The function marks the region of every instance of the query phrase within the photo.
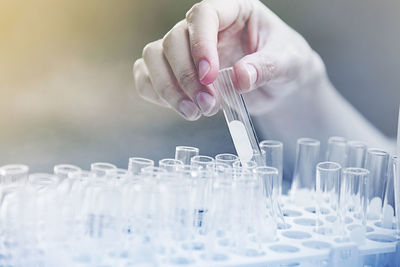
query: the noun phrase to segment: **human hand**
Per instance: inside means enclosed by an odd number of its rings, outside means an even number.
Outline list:
[[[241,93],[251,92],[245,95],[249,110],[254,113],[261,113],[272,109],[287,95],[297,89],[312,87],[326,77],[324,66],[319,56],[314,52],[303,38],[260,2],[255,0],[204,0],[191,8],[186,15],[186,19],[179,22],[161,39],[146,45],[143,51],[143,57],[137,60],[134,65],[135,86],[143,98],[153,103],[172,108],[188,120],[197,120],[201,115],[210,116],[215,114],[220,106],[221,97],[211,84],[216,78],[220,68],[233,66],[237,85]]]

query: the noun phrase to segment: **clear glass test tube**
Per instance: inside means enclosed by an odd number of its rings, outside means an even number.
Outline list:
[[[175,158],[176,160],[180,160],[183,164],[188,165],[189,165],[192,157],[199,155],[199,149],[195,147],[185,146],[177,146],[175,150]]]
[[[388,162],[389,158],[389,154],[385,151],[378,149],[372,148],[367,151],[365,167],[370,172],[369,185],[368,198],[369,202],[368,211],[368,218],[373,219],[379,219],[381,215],[382,209],[383,198],[385,193],[385,187],[387,176]]]
[[[282,189],[283,167],[283,143],[279,141],[273,140],[264,140],[260,142],[260,146],[261,150],[265,152],[265,165],[268,166],[276,168],[278,171],[279,182],[278,187],[278,192],[280,196],[282,193]]]
[[[396,235],[397,239],[400,239],[400,157],[396,157],[394,158],[393,159],[393,170],[394,184],[395,210],[395,217],[396,231]]]
[[[393,167],[394,169],[394,162],[399,158],[395,155],[391,155],[389,159],[387,178],[385,187],[383,203],[382,207],[381,226],[385,228],[392,229],[393,225],[393,220],[395,213],[395,201],[394,182],[395,178],[394,175],[395,173]]]
[[[180,167],[184,165],[182,161],[181,160],[166,158],[165,159],[161,159],[159,162],[159,167],[164,169],[168,172],[173,172],[177,171]]]
[[[103,162],[94,162],[96,163],[92,163],[90,167],[91,171],[96,174],[97,177],[102,177],[106,176],[107,172],[108,171],[112,169],[117,169],[117,165],[116,167],[114,164]]]
[[[11,164],[9,165],[5,165],[0,168],[0,184],[25,184],[28,180],[29,167],[25,165],[19,164]]]
[[[355,218],[360,220],[361,224],[353,228],[350,232],[350,239],[357,243],[364,243],[365,238],[367,219],[368,193],[369,188],[368,187],[369,172],[367,169],[359,168],[346,168],[343,172],[343,195],[341,203],[342,207],[341,208],[345,216],[353,214]]]
[[[302,189],[304,188],[309,190],[314,191],[315,187],[315,176],[316,166],[319,161],[320,155],[320,141],[314,139],[308,138],[301,138],[297,140],[296,158],[293,177],[292,186],[291,192],[295,194],[298,189]]]
[[[327,151],[326,160],[331,162],[335,162],[341,165],[342,166],[346,166],[346,161],[347,151],[347,140],[343,137],[335,136],[333,136],[328,139],[328,144]]]
[[[332,235],[336,233],[340,228],[340,221],[339,204],[340,188],[341,168],[340,164],[333,162],[321,162],[317,164],[316,171],[316,213],[317,217],[316,226],[316,232],[327,235]],[[320,220],[322,222],[321,209],[333,210],[336,215],[331,218],[333,219],[329,221],[325,221],[321,227]]]
[[[77,166],[69,164],[57,164],[59,165],[55,165],[53,169],[54,174],[61,179],[69,178],[68,177],[69,173],[80,172],[81,168]]]
[[[193,168],[200,169],[203,171],[212,171],[215,165],[215,161],[214,158],[207,156],[199,155],[191,158],[191,160],[190,164]]]
[[[154,166],[154,161],[150,159],[139,157],[131,157],[130,159],[129,157],[128,170],[132,175],[136,176],[140,175],[140,174],[142,170],[143,169],[147,167]]]
[[[235,162],[239,159],[236,155],[228,153],[223,153],[215,156],[215,158],[216,164],[220,163],[227,164],[232,167],[234,162]]]
[[[367,146],[363,143],[359,141],[348,141],[347,146],[347,161],[345,166],[355,168],[364,168],[367,148]]]
[[[243,164],[252,160],[254,160],[259,166],[263,166],[264,164],[258,141],[253,124],[249,115],[242,95],[238,93],[238,91],[233,81],[234,73],[233,68],[227,68],[219,71],[219,75],[213,85],[220,93],[223,99],[222,103],[222,107],[234,145],[238,155]]]

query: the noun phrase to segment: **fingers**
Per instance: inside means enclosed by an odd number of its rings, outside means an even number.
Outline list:
[[[285,49],[281,47],[281,49],[272,49],[271,47],[267,47],[258,52],[245,56],[234,65],[234,69],[236,77],[237,85],[241,92],[246,92],[266,84],[281,83],[290,81],[291,78],[295,76],[297,70],[297,66],[295,57],[286,53]]]
[[[153,88],[160,98],[166,102],[174,109],[185,118],[189,120],[195,120],[199,118],[200,112],[198,108],[182,90],[179,86],[171,69],[163,53],[162,40],[158,40],[145,46],[143,53],[143,60],[146,65]]]
[[[169,32],[164,36],[162,43],[164,54],[174,75],[175,76],[179,86],[192,101],[197,104],[203,115],[210,116],[215,114],[218,110],[218,102],[219,95],[212,89],[200,83],[200,81],[197,75],[197,71],[192,58],[189,43],[189,39],[185,20],[181,21]]]
[[[135,83],[135,87],[141,97],[150,102],[161,106],[168,107],[169,105],[164,100],[160,98],[156,92],[154,91],[148,72],[147,68],[142,58],[141,58],[137,60],[136,61],[134,65],[133,71]]]
[[[219,64],[217,48],[218,32],[223,30],[234,23],[241,23],[245,24],[251,13],[252,7],[254,1],[243,1],[221,0],[214,1],[210,0],[208,1],[204,1],[193,6],[188,12],[186,16],[186,21],[188,26],[191,54],[198,73],[198,78],[202,84],[210,84],[216,79],[219,69]]]

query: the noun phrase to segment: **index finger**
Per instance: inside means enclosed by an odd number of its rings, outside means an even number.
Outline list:
[[[186,14],[192,58],[197,68],[200,82],[206,85],[212,83],[217,77],[219,69],[219,63],[217,47],[218,37],[218,33],[227,28],[235,22],[239,20],[247,21],[252,11],[252,1],[247,0],[243,1],[237,0],[208,0],[194,5]]]

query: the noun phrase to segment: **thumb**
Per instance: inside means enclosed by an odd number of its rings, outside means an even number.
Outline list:
[[[276,55],[269,55],[264,51],[259,51],[254,53],[253,53],[246,56],[241,59],[234,65],[234,69],[236,77],[237,88],[242,92],[246,92],[257,88],[271,81],[279,78],[283,73],[282,68],[283,70],[282,62],[278,62]]]

